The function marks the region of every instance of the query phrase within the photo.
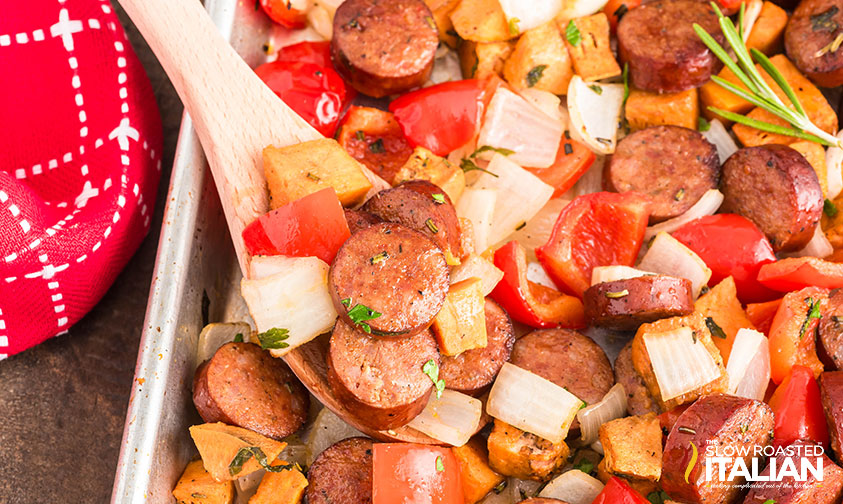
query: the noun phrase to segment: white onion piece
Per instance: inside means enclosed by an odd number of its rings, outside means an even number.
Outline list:
[[[602,444],[599,440],[599,439],[592,444],[591,443],[590,448],[596,452],[601,455],[604,455],[604,450]]]
[[[669,331],[643,334],[644,343],[650,358],[654,374],[660,389],[662,400],[666,401],[697,389],[720,377],[720,371],[716,363],[703,344],[694,337],[692,329],[688,327],[682,327]]]
[[[479,504],[514,504],[523,500],[519,498],[518,500],[514,501],[510,498],[509,492],[504,488],[499,494],[493,491],[489,492],[483,499],[479,501]]]
[[[314,2],[313,6],[307,14],[308,26],[313,28],[320,36],[326,40],[331,40],[333,33],[333,22],[334,10],[318,2]]]
[[[591,282],[592,286],[597,284],[640,277],[653,274],[652,272],[621,265],[613,265],[611,266],[600,266],[594,267],[592,271]]]
[[[247,504],[251,497],[256,493],[262,479],[266,472],[263,468],[253,472],[239,478],[234,481],[235,491],[235,504]]]
[[[477,145],[504,148],[514,152],[509,157],[513,163],[536,168],[547,168],[554,163],[563,132],[563,126],[560,120],[553,119],[519,95],[504,87],[500,87],[495,93],[489,105],[478,138]]]
[[[467,219],[471,222],[474,233],[474,245],[476,250],[482,253],[493,243],[490,237],[498,193],[497,189],[482,189],[474,187],[467,187],[460,198],[456,205],[457,216]]]
[[[526,274],[527,280],[537,284],[545,286],[553,289],[557,289],[556,285],[548,275],[541,264],[537,262],[528,262]]]
[[[460,64],[457,54],[445,44],[441,44],[436,52],[433,69],[425,86],[437,84],[450,81],[461,80],[462,76]]]
[[[519,503],[523,501],[525,496],[528,498],[536,496],[537,493],[542,485],[541,482],[510,477],[508,480],[506,491],[509,495],[510,502],[515,503]]]
[[[198,341],[196,363],[199,364],[211,358],[214,354],[221,346],[234,340],[237,334],[242,334],[244,337],[244,341],[248,341],[252,331],[251,326],[244,322],[236,322],[234,323],[211,323],[204,327],[200,333]]]
[[[409,426],[435,439],[454,446],[463,446],[478,429],[482,413],[482,402],[475,398],[459,392],[446,389],[438,399],[432,395],[425,408],[419,415],[409,422]]]
[[[576,74],[568,85],[567,102],[572,129],[576,131],[591,150],[600,154],[610,154],[614,152],[617,142],[618,125],[623,104],[624,89],[622,84],[604,84],[586,83]],[[598,93],[591,86],[598,86],[602,90]]]
[[[581,400],[563,388],[535,374],[509,363],[504,363],[491,389],[486,410],[490,415],[520,429],[556,443],[564,440],[575,416],[583,404]]]
[[[835,199],[843,190],[843,150],[839,147],[829,147],[826,152],[827,183],[828,187],[828,191],[827,198],[831,200]],[[839,140],[843,141],[843,129],[836,136]]]
[[[749,37],[753,27],[758,19],[762,9],[763,4],[763,0],[748,0],[745,7],[742,31],[742,39],[745,43]]]
[[[570,19],[587,16],[595,13],[601,10],[607,4],[607,0],[566,0],[565,4],[556,17],[559,19]]]
[[[318,455],[327,448],[339,441],[352,437],[365,436],[364,434],[349,425],[327,408],[322,408],[314,420],[312,425],[306,442],[307,452],[307,466],[311,466]]]
[[[534,88],[525,88],[517,91],[520,95],[537,108],[553,119],[559,121],[563,127],[563,132],[567,127],[567,114],[563,114],[563,109],[561,105],[561,101],[559,97],[551,92]]]
[[[540,493],[538,497],[556,499],[572,504],[591,504],[604,487],[603,483],[597,479],[577,469],[573,469],[563,473],[548,483]]]
[[[815,229],[814,235],[804,248],[793,253],[787,254],[783,254],[787,257],[812,257],[823,258],[831,255],[834,251],[833,247],[823,231],[821,225],[818,224]]]
[[[255,280],[265,278],[272,275],[283,272],[288,269],[291,265],[290,257],[281,255],[270,255],[266,256],[253,256],[250,265],[250,279]]]
[[[492,225],[489,235],[489,244],[495,244],[506,238],[519,227],[533,218],[550,199],[554,191],[553,187],[545,183],[533,174],[522,168],[507,157],[496,153],[487,167],[488,173],[481,173],[472,188],[479,189],[497,189],[497,194]],[[465,198],[465,191],[460,202]]]
[[[500,0],[500,4],[509,23],[512,23],[513,18],[518,20],[515,24],[518,28],[520,33],[539,26],[553,20],[553,19],[563,6],[563,0],[533,0],[529,1],[519,0]]]
[[[725,162],[728,158],[738,150],[736,143],[724,125],[717,119],[710,120],[710,129],[701,133],[708,141],[715,145],[719,158],[721,164]]]
[[[729,358],[727,366],[727,373],[729,380],[729,393],[739,396],[763,401],[769,382],[771,373],[770,362],[770,354],[768,341],[764,334],[751,329],[741,328],[737,332]]]
[[[649,227],[646,230],[644,240],[648,240],[660,232],[672,233],[684,225],[689,222],[705,216],[714,214],[719,208],[723,201],[724,197],[722,193],[716,189],[709,189],[690,209],[683,214],[676,217]]]
[[[583,444],[590,444],[598,439],[598,432],[601,425],[609,421],[626,416],[627,408],[627,395],[622,384],[616,383],[599,402],[589,405],[577,412],[576,416],[580,423],[582,440]]]
[[[584,195],[603,191],[602,183],[603,177],[603,171],[606,160],[605,156],[597,155],[595,160],[591,167],[584,173],[569,192],[571,199]],[[569,195],[567,192],[565,196]]]
[[[259,332],[264,332],[273,328],[281,328],[289,330],[289,338],[284,341],[290,345],[286,348],[269,350],[273,356],[280,357],[296,347],[331,329],[337,317],[328,285],[328,264],[315,257],[295,257],[273,256],[285,259],[287,264],[282,271],[260,279],[243,279],[241,283],[241,292]]]
[[[688,279],[691,283],[692,294],[696,298],[703,287],[708,283],[712,273],[703,260],[689,248],[665,232],[660,232],[656,236],[643,258],[638,265],[640,269],[670,276]]]
[[[566,199],[559,198],[555,198],[548,201],[539,211],[534,217],[527,221],[526,225],[509,236],[509,240],[517,240],[527,251],[528,259],[534,259],[534,249],[546,243],[549,239],[551,233],[560,213],[570,201]]]
[[[480,278],[482,281],[481,288],[484,296],[489,295],[505,274],[491,262],[480,256],[473,254],[452,269],[450,275],[450,280],[451,284],[473,277]]]

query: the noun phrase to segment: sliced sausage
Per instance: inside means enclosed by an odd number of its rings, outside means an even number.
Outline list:
[[[327,356],[328,380],[334,394],[364,423],[374,429],[383,430],[402,426],[420,413],[426,405],[433,387],[433,380],[423,372],[423,365],[431,359],[439,365],[440,359],[437,344],[433,336],[426,331],[407,338],[385,340],[371,337],[338,320],[331,337]]]
[[[752,467],[755,447],[765,447],[770,443],[774,424],[773,412],[768,405],[760,401],[722,394],[702,396],[679,416],[667,437],[663,457],[663,470],[660,482],[663,490],[674,499],[682,502],[695,504],[710,503],[732,503],[742,492],[743,478],[739,477],[731,481],[713,483],[706,480],[706,466],[713,456],[742,458],[747,467]],[[697,462],[693,466],[686,480],[686,471],[692,459],[694,446],[698,453]],[[756,461],[757,466],[763,466],[763,461]],[[718,474],[715,465],[714,474]]]
[[[843,370],[843,290],[839,289],[835,289],[830,292],[825,310],[823,310],[822,317],[819,322],[818,330],[821,346],[825,353],[832,361],[836,369]]]
[[[497,375],[503,364],[509,360],[515,340],[512,323],[504,310],[488,297],[485,303],[485,314],[487,338],[487,347],[468,350],[456,356],[443,356],[440,368],[440,377],[445,381],[447,388],[455,390],[472,395],[479,395],[485,391]]]
[[[777,475],[781,472],[786,459],[790,459],[795,469],[801,474],[803,463],[808,464],[813,468],[818,468],[820,459],[822,463],[822,477],[818,480],[809,469],[805,471],[806,476],[805,480],[795,478],[791,475],[786,475],[771,482],[758,482],[752,483],[744,504],[762,504],[766,503],[785,504],[838,504],[843,490],[843,470],[823,454],[817,457],[819,450],[814,443],[803,441],[798,441],[780,450],[776,457]],[[772,463],[759,475],[769,477]]]
[[[647,128],[633,133],[620,141],[615,152],[603,170],[603,186],[605,190],[617,192],[637,191],[651,198],[650,224],[655,223],[681,215],[693,206],[707,190],[717,188],[720,172],[720,162],[716,147],[699,133],[687,128],[667,125]]]
[[[420,180],[412,180],[400,184],[396,187],[379,192],[367,201],[362,209],[388,222],[394,222],[423,233],[441,248],[451,263],[453,258],[461,257],[461,234],[460,223],[451,200],[443,190],[431,182]]]
[[[620,20],[617,31],[619,59],[628,65],[630,84],[636,88],[654,92],[677,92],[701,86],[720,70],[722,63],[713,55],[699,38],[692,27],[697,22],[722,45],[724,41],[716,14],[707,3],[694,0],[659,0],[644,4],[627,12]]]
[[[231,342],[220,347],[212,357],[196,370],[193,385],[193,401],[204,422],[220,422],[245,428],[274,439],[281,439],[297,431],[306,420],[309,407],[309,394],[282,360],[274,358],[256,344]]]
[[[381,219],[367,212],[360,210],[344,209],[346,219],[351,235],[374,224],[376,224],[382,221]]]
[[[437,26],[429,9],[423,0],[346,0],[337,8],[333,23],[333,37],[331,43],[332,58],[337,71],[361,93],[378,98],[402,92],[422,85],[427,79],[431,71],[439,39]]]
[[[373,440],[361,437],[354,437],[337,442],[324,451],[317,457],[307,473],[308,485],[306,489],[306,503],[311,504],[367,504],[372,502],[373,468]]]
[[[841,440],[843,440],[843,371],[823,372],[819,378],[820,385],[821,397],[831,441],[831,446],[837,460],[839,461],[843,460],[843,449],[841,446]]]
[[[511,357],[511,363],[546,379],[564,388],[588,404],[598,403],[614,384],[614,374],[610,363],[603,349],[590,338],[576,331],[561,328],[534,331],[522,337],[515,343]],[[576,418],[570,429],[579,429],[579,424]]]
[[[449,289],[449,270],[442,250],[423,234],[395,223],[378,223],[354,233],[338,251],[330,270],[329,281],[335,306],[343,320],[377,336],[409,336],[425,330],[442,307]]]
[[[643,415],[650,412],[659,413],[661,412],[656,401],[654,401],[641,376],[634,368],[632,361],[632,344],[630,340],[623,348],[616,358],[614,365],[614,371],[615,381],[622,384],[627,394],[627,410],[630,415]]]
[[[594,325],[619,330],[636,330],[641,324],[652,322],[659,319],[689,314],[694,311],[694,304],[690,281],[686,279],[660,275],[647,275],[640,277],[595,284],[585,291],[583,299],[586,318]]]
[[[787,24],[785,31],[785,49],[788,56],[798,69],[820,86],[832,88],[843,84],[843,50],[839,49],[839,41],[837,50],[831,51],[837,38],[843,36],[843,3],[839,0],[802,0],[794,11]]]
[[[817,176],[811,165],[800,153],[785,145],[771,144],[755,147],[742,148],[728,158],[722,168],[721,189],[725,197],[721,210],[725,212],[737,213],[753,221],[769,239],[775,251],[794,251],[803,248],[812,237],[822,214],[823,204],[823,195]]]

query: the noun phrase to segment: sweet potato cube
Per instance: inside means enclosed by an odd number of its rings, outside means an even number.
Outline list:
[[[504,12],[498,0],[461,0],[456,8],[450,14],[454,29],[461,39],[479,42],[492,42],[508,40],[519,34],[511,32]]]
[[[230,481],[262,469],[257,460],[252,456],[243,464],[241,469],[232,474],[229,467],[242,448],[259,447],[269,461],[274,461],[286,445],[286,443],[276,441],[246,429],[218,422],[192,426],[188,429],[200,454],[205,469],[218,481]]]
[[[788,19],[786,11],[774,3],[769,1],[764,1],[758,18],[752,28],[746,43],[748,49],[756,49],[769,56],[769,55],[781,52],[783,43],[783,35]]]
[[[458,38],[455,31],[450,16],[451,12],[455,9],[461,0],[425,0],[426,4],[433,14],[433,18],[438,29],[440,40],[453,49],[457,47],[458,43]]]
[[[231,504],[234,499],[234,485],[232,481],[216,481],[209,472],[205,470],[202,460],[195,460],[188,464],[172,493],[178,504]]]
[[[610,27],[607,16],[601,12],[588,16],[574,19],[573,23],[579,30],[581,37],[580,43],[574,46],[566,38],[565,42],[571,57],[575,71],[585,81],[591,81],[614,77],[621,75],[622,71],[614,56],[610,44]],[[568,23],[566,22],[563,27],[560,22],[559,29],[564,33]]]
[[[447,356],[455,356],[467,350],[478,348],[484,348],[487,344],[487,338],[485,320],[485,300],[482,290],[482,279],[473,277],[456,283],[451,286],[444,305],[433,321],[433,330],[439,343],[440,352]]]
[[[452,164],[443,158],[422,147],[417,147],[408,160],[397,172],[392,183],[396,185],[407,180],[426,180],[440,187],[448,196],[455,205],[465,188],[465,175],[462,169]]]
[[[502,76],[505,62],[514,49],[514,44],[508,41],[496,42],[483,42],[463,41],[458,48],[458,53],[462,74],[464,78],[486,79],[494,75]]]
[[[502,475],[493,470],[489,465],[487,448],[481,437],[475,436],[464,445],[459,447],[453,447],[452,450],[459,464],[462,484],[465,500],[465,504],[473,504],[479,501],[505,479]]]
[[[514,50],[504,66],[504,77],[508,83],[517,89],[530,88],[532,87],[559,95],[566,94],[568,86],[574,74],[571,62],[571,58],[563,42],[562,37],[555,23],[551,21],[542,25],[524,32],[517,42]]]
[[[362,169],[361,165],[354,159],[333,139],[320,139],[280,148],[269,146],[263,150],[264,167],[268,184],[272,210],[302,197],[328,187],[333,187],[343,205],[349,206],[360,203],[372,186]]]
[[[546,481],[559,468],[565,464],[570,451],[565,442],[554,443],[530,433],[525,432],[495,418],[493,428],[489,436],[487,444],[489,452],[489,464],[493,470],[507,476],[540,481]]]
[[[635,89],[631,89],[625,107],[625,116],[631,129],[637,130],[660,125],[674,125],[696,130],[699,113],[697,88],[681,92],[660,94]]]
[[[801,140],[790,144],[790,147],[802,154],[814,169],[820,183],[824,197],[828,194],[827,169],[825,157],[825,149],[819,144],[805,140]]]
[[[307,479],[297,467],[291,469],[278,472],[271,472],[267,471],[262,478],[257,490],[255,494],[249,499],[248,504],[297,504],[301,502],[308,483]],[[279,462],[272,465],[284,465],[285,463]]]
[[[711,318],[713,323],[710,327],[719,327],[722,331],[722,335],[715,329],[716,334],[712,341],[719,351],[724,363],[728,363],[729,355],[738,331],[742,328],[755,329],[748,317],[736,295],[736,286],[734,280],[731,276],[723,280],[695,302],[695,311],[699,313],[705,318]]]
[[[699,94],[702,110],[702,114],[709,120],[716,118],[720,120],[727,128],[732,122],[709,110],[708,107],[712,107],[739,114],[745,114],[752,110],[753,105],[747,101],[739,97],[713,81],[709,81],[699,88]],[[721,78],[744,89],[745,88],[736,75],[730,70],[725,65],[718,75]]]
[[[632,416],[616,419],[603,424],[599,430],[599,439],[604,449],[605,467],[609,473],[635,479],[658,481],[661,475],[662,465],[662,432],[658,418],[653,412],[643,416]]]

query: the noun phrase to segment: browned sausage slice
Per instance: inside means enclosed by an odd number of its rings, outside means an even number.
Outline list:
[[[367,504],[372,502],[373,467],[373,441],[367,438],[355,437],[337,442],[318,455],[307,474],[308,483],[306,494],[308,504]]]
[[[707,190],[717,188],[720,172],[720,162],[716,147],[699,133],[690,129],[676,126],[656,126],[634,132],[620,141],[615,152],[605,166],[603,176],[603,185],[605,190],[617,192],[637,191],[651,198],[650,224],[655,223],[681,215],[693,206]]]
[[[728,456],[743,459],[747,467],[751,467],[755,446],[765,447],[770,444],[774,422],[773,412],[768,405],[760,401],[720,394],[701,397],[679,416],[667,437],[663,457],[663,468],[660,482],[663,489],[675,500],[691,504],[714,503],[732,503],[742,492],[743,478],[713,484],[706,480],[706,465],[710,462],[706,450],[716,450],[713,456]],[[698,458],[689,474],[687,484],[685,475],[692,458],[693,446],[698,450]],[[758,461],[758,465],[763,467],[763,461]]]
[[[333,36],[331,44],[333,62],[338,72],[360,92],[373,97],[381,97],[402,92],[422,85],[427,79],[431,71],[439,39],[437,26],[429,9],[423,0],[346,0],[337,8],[333,23]]]
[[[821,397],[831,441],[831,446],[837,460],[843,460],[843,449],[841,446],[841,440],[843,440],[843,371],[827,372],[820,374],[820,385]]]
[[[344,209],[346,219],[351,235],[374,224],[381,222],[381,219],[367,212],[360,210]]]
[[[630,83],[636,88],[654,92],[677,92],[701,86],[720,70],[722,63],[712,54],[695,33],[693,23],[699,24],[722,45],[724,41],[716,15],[708,4],[694,0],[659,0],[644,4],[626,13],[619,23],[617,32],[619,57],[622,63],[628,63]]]
[[[815,478],[811,471],[806,470],[806,480],[797,479],[790,475],[775,479],[774,483],[766,482],[758,482],[752,483],[744,504],[762,504],[766,503],[785,504],[839,504],[843,486],[843,470],[824,454],[819,457],[815,456],[815,444],[803,441],[798,441],[784,448],[775,458],[777,471],[781,471],[787,459],[790,459],[797,471],[801,473],[803,460],[814,468],[819,466],[818,460],[822,460],[822,479]],[[761,474],[760,477],[770,476],[771,462]],[[810,455],[804,459],[799,451],[808,448]],[[792,450],[791,455],[786,454],[785,450]]]
[[[449,289],[449,273],[443,252],[423,234],[395,223],[378,223],[354,233],[339,250],[330,269],[329,280],[335,306],[343,320],[377,336],[407,336],[426,330],[442,307]],[[366,320],[362,321],[357,315],[365,311]],[[368,309],[380,313],[374,319]]]
[[[327,359],[329,384],[335,395],[364,423],[374,429],[383,430],[402,426],[420,413],[426,405],[433,386],[432,379],[422,371],[425,363],[433,359],[439,365],[440,358],[436,341],[428,331],[419,333],[411,337],[386,340],[371,337],[338,320],[331,337]]]
[[[654,401],[641,376],[634,368],[632,361],[632,344],[630,340],[624,347],[618,355],[614,364],[614,369],[615,381],[623,385],[627,395],[627,409],[630,415],[643,415],[650,412],[659,413],[661,412],[656,401]]]
[[[220,422],[245,428],[275,439],[281,439],[297,431],[306,420],[309,406],[309,394],[282,360],[274,358],[255,344],[230,342],[220,347],[214,355],[196,370],[193,385],[193,401],[204,422]]]
[[[835,289],[830,292],[827,305],[823,312],[818,326],[819,340],[825,353],[832,361],[836,369],[843,370],[843,290],[839,289]]]
[[[517,340],[510,359],[511,363],[546,379],[564,388],[588,404],[598,403],[614,384],[614,374],[610,363],[603,349],[590,338],[574,330],[556,328],[534,331]],[[576,418],[570,429],[579,429],[579,424]]]
[[[388,222],[394,222],[423,233],[436,243],[445,253],[449,263],[454,263],[453,258],[461,257],[461,232],[460,223],[451,200],[443,190],[429,181],[414,180],[402,183],[395,187],[378,193],[368,200],[362,209]]]
[[[785,48],[788,56],[800,70],[819,86],[828,87],[835,87],[843,84],[843,50],[838,49],[841,44],[837,41],[837,50],[832,50],[837,39],[843,36],[843,3],[838,0],[802,0],[789,19],[785,32]]]
[[[794,251],[803,248],[812,237],[822,214],[823,196],[817,176],[811,165],[800,153],[785,145],[771,144],[762,146],[742,148],[728,158],[722,169],[721,189],[725,198],[720,211],[740,214],[754,222],[770,241],[775,251]]]
[[[595,284],[585,291],[583,299],[586,318],[594,325],[619,330],[635,330],[642,324],[665,318],[690,314],[694,311],[694,305],[690,281],[686,279],[659,275],[648,275],[640,277]]]
[[[515,340],[512,323],[504,310],[488,297],[485,303],[485,314],[487,337],[487,347],[466,351],[456,356],[443,356],[440,368],[440,377],[445,381],[447,388],[473,395],[478,395],[486,390],[497,375],[503,364],[509,360]]]

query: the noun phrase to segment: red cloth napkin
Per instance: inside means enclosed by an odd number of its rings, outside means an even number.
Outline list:
[[[0,17],[0,173],[0,360],[68,330],[102,297],[149,230],[161,163],[162,138],[160,121],[152,89],[108,0],[32,0],[3,2]]]

